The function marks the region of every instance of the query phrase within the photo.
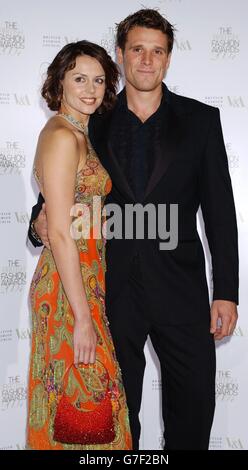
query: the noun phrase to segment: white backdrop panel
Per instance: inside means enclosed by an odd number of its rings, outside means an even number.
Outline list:
[[[248,449],[247,423],[248,349],[248,320],[245,314],[248,306],[247,281],[247,245],[248,225],[247,202],[247,108],[248,104],[247,87],[247,26],[248,4],[243,0],[156,0],[152,2],[129,0],[121,2],[96,0],[92,2],[77,0],[44,0],[38,3],[27,0],[7,2],[0,0],[0,107],[1,119],[0,142],[0,307],[0,449],[24,449],[25,443],[27,377],[30,342],[29,308],[27,301],[29,286],[40,251],[26,245],[26,236],[31,207],[37,199],[37,188],[32,176],[32,165],[38,134],[50,114],[38,94],[48,64],[63,45],[74,40],[87,39],[100,43],[114,56],[114,25],[127,15],[144,6],[159,8],[177,28],[176,39],[171,66],[166,81],[171,91],[195,98],[220,108],[224,134],[235,197],[239,229],[240,251],[240,320],[232,338],[222,342],[217,347],[216,413],[211,438],[211,449]],[[160,408],[160,382],[158,361],[149,341],[146,347],[147,366],[144,381],[144,392],[140,416],[142,425],[141,449],[161,449],[163,444]],[[207,272],[211,291],[211,269],[208,263]],[[202,235],[207,255],[208,251],[204,235]],[[199,232],[203,223],[199,217]]]

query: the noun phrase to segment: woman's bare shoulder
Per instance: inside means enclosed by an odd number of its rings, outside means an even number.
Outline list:
[[[62,119],[60,119],[56,116],[52,116],[47,122],[41,131],[39,137],[38,144],[47,144],[64,145],[68,144],[77,147],[78,145],[78,141],[75,134],[72,129],[68,127],[66,122],[64,123]]]

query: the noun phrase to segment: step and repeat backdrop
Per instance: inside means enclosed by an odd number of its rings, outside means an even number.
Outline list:
[[[247,25],[248,3],[244,0],[155,0],[151,2],[131,0],[120,1],[110,0],[89,2],[82,0],[43,0],[39,2],[14,0],[7,2],[0,0],[0,111],[1,115],[0,138],[0,395],[0,449],[25,449],[27,378],[30,344],[30,314],[28,300],[29,285],[39,256],[39,249],[32,248],[26,239],[31,207],[36,201],[38,190],[32,175],[32,167],[37,138],[40,130],[51,114],[40,96],[40,89],[47,67],[55,55],[66,43],[82,39],[87,39],[101,44],[115,58],[115,24],[129,14],[143,7],[158,8],[176,27],[177,31],[171,66],[165,81],[172,92],[194,98],[220,108],[225,142],[235,198],[239,231],[240,255],[240,295],[239,322],[232,337],[217,344],[216,411],[211,437],[210,448],[220,450],[239,450],[248,449],[247,423],[248,419],[247,397],[248,383],[248,291],[247,287],[248,237],[247,183],[248,169],[248,135],[247,52],[248,36]],[[160,407],[161,387],[158,361],[149,340],[146,346],[147,363],[140,416],[142,426],[141,449],[163,449],[163,426]],[[198,223],[206,252],[210,296],[212,291],[210,260],[200,213]]]

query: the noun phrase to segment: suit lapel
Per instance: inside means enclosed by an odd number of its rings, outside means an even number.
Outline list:
[[[147,185],[145,193],[145,200],[167,172],[171,164],[177,157],[179,153],[179,148],[184,132],[184,116],[177,113],[172,103],[169,101],[167,115],[163,120],[161,126],[159,139],[155,139],[155,166]]]
[[[108,139],[108,143],[107,148],[109,163],[108,161],[109,171],[112,179],[118,188],[132,199],[132,201],[135,201],[135,197],[133,192],[129,184],[127,179],[122,170],[115,155],[111,142],[111,139]]]
[[[112,134],[115,121],[121,118],[118,114],[118,110],[122,103],[126,106],[126,100],[125,89],[123,89],[118,96],[118,102],[109,122],[109,125],[107,135],[107,152],[108,164],[110,172],[111,177],[116,185],[120,191],[125,193],[133,201],[135,201],[135,196],[123,171],[119,162],[123,156],[123,152],[126,152],[126,146],[123,147],[125,139],[127,138],[126,133],[126,129],[125,124],[122,129],[121,127],[120,134],[118,137],[118,142],[116,143],[116,137],[114,140]],[[118,146],[118,158],[115,153],[117,151],[116,146]],[[121,119],[126,118],[125,114]],[[115,145],[112,144],[115,140]]]
[[[103,165],[109,173],[113,182],[117,187],[134,201],[135,199],[133,192],[118,162],[118,160],[114,150],[111,137],[112,125],[115,119],[118,119],[118,115],[116,115],[116,110],[118,110],[118,102],[116,108],[104,116],[100,116],[96,115],[90,119],[89,134],[91,142],[99,157]],[[119,95],[119,99],[123,99],[124,89]]]

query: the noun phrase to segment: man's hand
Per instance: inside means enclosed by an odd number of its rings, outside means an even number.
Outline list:
[[[227,336],[231,335],[235,328],[238,319],[237,306],[234,302],[230,301],[222,300],[214,300],[211,307],[211,327],[210,332],[214,334],[214,340],[220,340]]]
[[[43,203],[42,208],[37,218],[34,222],[34,226],[35,230],[45,246],[49,249],[50,249],[50,246],[48,238],[48,230],[46,212],[45,207],[45,203]]]

